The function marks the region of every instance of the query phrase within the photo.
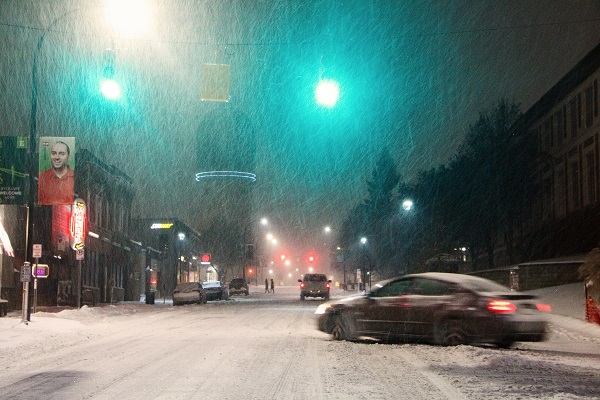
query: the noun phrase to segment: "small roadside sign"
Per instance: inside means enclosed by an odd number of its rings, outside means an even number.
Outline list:
[[[30,282],[31,280],[32,271],[31,266],[29,262],[25,262],[21,269],[20,280],[22,282]]]
[[[42,244],[33,244],[33,251],[32,258],[41,258],[42,256]]]

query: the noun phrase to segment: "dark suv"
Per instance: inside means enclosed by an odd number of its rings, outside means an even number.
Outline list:
[[[325,299],[329,299],[330,295],[330,288],[331,280],[328,280],[325,274],[305,274],[303,279],[299,279],[301,292],[300,293],[300,299],[304,301],[306,297],[321,297]]]
[[[247,296],[249,293],[249,289],[247,284],[244,278],[234,278],[230,281],[229,286],[229,293],[230,295],[239,294],[243,294]]]

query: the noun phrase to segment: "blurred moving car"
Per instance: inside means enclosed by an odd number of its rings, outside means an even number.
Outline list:
[[[207,301],[207,294],[200,282],[186,282],[177,284],[173,292],[173,304],[174,306],[186,304],[205,304]]]
[[[233,278],[228,285],[229,295],[242,294],[243,294],[247,296],[249,295],[249,288],[245,279],[243,278]]]
[[[321,297],[327,300],[330,298],[330,288],[331,280],[328,280],[325,274],[305,274],[303,278],[298,280],[300,284],[300,299],[304,301],[306,297]]]
[[[318,329],[332,335],[335,340],[369,338],[384,341],[419,341],[445,345],[474,344],[492,344],[505,348],[510,347],[515,341],[544,341],[547,336],[547,320],[544,313],[550,311],[550,306],[537,303],[534,295],[512,291],[507,287],[486,279],[468,275],[448,273],[424,273],[407,275],[378,283],[370,293],[347,297],[338,301],[321,304],[316,311]]]
[[[218,300],[228,300],[229,294],[227,287],[220,281],[206,281],[202,283],[203,288],[207,291],[207,301]]]

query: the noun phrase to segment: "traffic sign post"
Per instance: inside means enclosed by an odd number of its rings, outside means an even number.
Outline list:
[[[29,262],[25,262],[21,269],[20,279],[23,285],[22,300],[22,322],[27,323],[28,319],[27,315],[27,311],[29,306],[28,302],[29,300],[29,283],[31,280],[31,266]]]
[[[38,270],[39,260],[42,256],[42,244],[32,244],[32,256],[35,260],[35,264],[32,270],[32,276],[34,277],[33,286],[33,303],[32,307],[33,309],[33,313],[37,312],[36,311],[37,305],[37,286]]]

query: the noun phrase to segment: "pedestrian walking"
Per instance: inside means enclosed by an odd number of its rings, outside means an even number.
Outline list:
[[[265,293],[269,293],[269,283],[267,278],[265,278]]]
[[[275,280],[271,279],[271,292],[274,293],[274,281]]]

